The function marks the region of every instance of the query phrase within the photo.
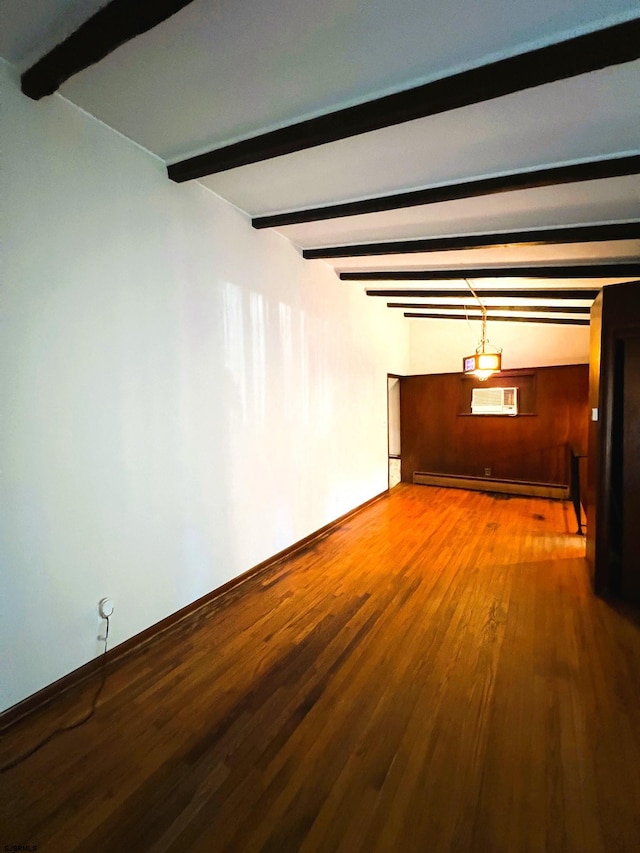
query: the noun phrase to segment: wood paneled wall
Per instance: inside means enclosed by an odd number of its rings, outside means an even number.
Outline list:
[[[506,371],[484,384],[458,373],[406,377],[401,380],[401,414],[402,480],[411,483],[414,470],[485,477],[485,469],[491,469],[490,477],[536,482],[568,484],[567,444],[573,444],[579,452],[586,453],[588,425],[588,364]],[[520,414],[514,417],[495,415],[470,415],[471,389],[482,385],[520,387]]]

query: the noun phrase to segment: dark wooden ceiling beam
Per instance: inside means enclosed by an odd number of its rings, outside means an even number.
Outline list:
[[[490,268],[466,268],[439,270],[408,270],[346,271],[339,274],[340,279],[346,281],[428,281],[491,278],[511,278],[568,279],[603,278],[628,278],[640,275],[640,261],[630,263],[616,263],[540,266],[525,266]]]
[[[98,62],[121,45],[161,23],[193,1],[187,0],[111,0],[63,41],[22,74],[21,85],[24,94],[35,100],[54,93],[65,81],[78,72]]]
[[[587,306],[558,306],[536,305],[484,305],[488,312],[499,311],[528,312],[589,314],[591,309]],[[401,303],[389,302],[386,307],[403,309],[440,310],[457,310],[480,315],[480,308],[474,305],[469,308],[465,305],[448,303],[443,304],[433,303]],[[473,298],[469,292],[469,298]]]
[[[586,225],[482,234],[460,235],[422,239],[391,241],[304,249],[302,254],[305,259],[314,259],[380,256],[378,255],[424,253],[444,251],[454,251],[501,246],[532,246],[598,242],[618,240],[640,239],[640,221],[636,222]]]
[[[640,154],[616,157],[519,172],[454,183],[405,192],[314,208],[291,211],[257,217],[252,220],[253,227],[258,229],[283,226],[379,212],[527,189],[631,175],[640,173]]]
[[[474,68],[403,91],[277,129],[170,165],[168,171],[170,179],[180,182],[276,157],[462,107],[640,58],[640,18]]]
[[[498,289],[476,289],[475,291],[479,298],[497,297],[507,299],[522,298],[539,299],[594,300],[600,292],[600,288],[584,289],[532,289],[523,288],[506,290]],[[397,298],[434,298],[438,297],[455,298],[468,298],[470,294],[469,289],[446,290],[388,289],[366,289],[366,295],[374,297]]]
[[[488,316],[491,322],[521,322],[547,324],[570,325],[588,326],[590,321],[586,319],[578,318],[573,319],[569,318],[561,318],[553,317],[549,318],[529,317],[506,317],[493,315],[489,314]],[[429,313],[421,313],[405,312],[404,317],[412,318],[458,320],[468,320],[464,315],[445,315]],[[477,318],[480,319],[480,314]]]

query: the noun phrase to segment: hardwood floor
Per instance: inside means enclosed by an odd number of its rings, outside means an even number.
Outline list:
[[[62,735],[0,778],[3,793],[0,844],[37,844],[40,851],[334,851],[519,853],[549,851],[612,853],[640,851],[640,626],[636,617],[591,595],[583,549],[569,504],[531,498],[501,499],[485,494],[402,484],[321,542],[241,586],[110,673],[93,719],[80,728]],[[6,762],[60,724],[79,718],[90,704],[95,682],[14,726],[3,740],[1,762]]]

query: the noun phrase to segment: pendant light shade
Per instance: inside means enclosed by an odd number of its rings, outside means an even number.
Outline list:
[[[501,353],[497,352],[493,353],[481,351],[463,358],[463,372],[466,374],[473,374],[481,380],[486,380],[491,374],[501,371]]]

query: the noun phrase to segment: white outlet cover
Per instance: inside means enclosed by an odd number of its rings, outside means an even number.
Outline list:
[[[100,616],[104,619],[109,617],[113,614],[114,608],[114,604],[112,599],[105,597],[100,600],[98,607],[99,612]]]

